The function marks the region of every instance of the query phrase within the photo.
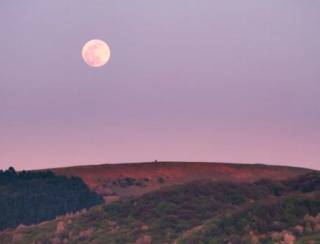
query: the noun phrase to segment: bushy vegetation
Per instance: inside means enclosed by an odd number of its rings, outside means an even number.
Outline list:
[[[271,214],[279,210],[276,206],[270,209],[263,205],[259,205],[261,200],[271,198],[275,199],[296,192],[311,192],[319,185],[316,179],[320,176],[316,174],[284,182],[275,182],[268,180],[263,180],[250,184],[239,184],[228,182],[195,182],[183,185],[180,185],[147,194],[140,198],[126,200],[106,206],[105,210],[110,216],[114,220],[125,225],[128,218],[143,222],[149,226],[149,231],[153,236],[155,240],[160,241],[165,235],[169,240],[176,238],[181,233],[198,225],[211,218],[240,208],[246,204],[255,204],[251,211],[252,216],[259,218],[261,223],[255,223],[253,219],[247,218],[248,222],[253,221],[257,226],[258,230],[265,231],[270,224],[271,218],[277,218]],[[283,206],[278,214],[284,218],[285,223],[292,221],[293,222],[302,215],[306,213],[312,213],[320,210],[319,201],[312,202],[315,208],[304,208],[303,202],[299,203],[300,195],[294,195],[292,202],[288,201],[282,202]],[[233,219],[227,219],[225,220],[242,227],[247,225],[246,218],[241,218],[238,215],[239,222],[235,223]],[[298,214],[295,218],[291,214]],[[245,230],[239,230],[243,234]],[[300,188],[301,184],[306,187]],[[235,231],[231,228],[230,232]]]
[[[80,178],[73,177],[69,178],[62,176],[56,176],[50,171],[28,171],[16,172],[12,167],[5,171],[0,171],[0,229],[13,228],[21,224],[28,225],[38,223],[42,221],[53,219],[57,216],[70,212],[74,212],[84,208],[88,208],[95,205],[103,202],[101,198],[95,193],[90,191]]]
[[[144,187],[148,185],[149,180],[148,178],[138,179],[137,179],[130,177],[123,177],[125,178],[120,178],[111,182],[113,183],[111,184],[122,187],[123,188],[134,186]]]
[[[237,240],[237,243],[248,243],[249,233],[269,234],[260,239],[266,241],[271,240],[271,233],[275,233],[290,229],[299,224],[303,223],[304,216],[309,215],[314,216],[320,213],[320,194],[312,195],[294,194],[279,199],[276,201],[260,201],[252,206],[222,216],[211,221],[207,224],[205,229],[203,232],[195,234],[189,241],[195,241],[200,240],[204,242],[215,241],[218,243],[227,243],[231,241]]]
[[[22,243],[45,243],[45,239],[57,243],[169,243],[183,243],[192,244],[197,243],[238,244],[261,243],[296,243],[307,243],[311,240],[319,240],[320,230],[320,199],[319,181],[320,173],[315,173],[281,182],[277,181],[263,180],[254,183],[240,184],[224,182],[201,181],[168,187],[136,198],[126,199],[110,204],[96,207],[83,214],[72,217],[67,217],[39,226],[0,235],[0,243],[11,243],[15,236],[20,238]]]
[[[287,181],[283,182],[284,185],[291,190],[296,191],[307,193],[307,192],[320,191],[320,173],[314,172],[316,173],[311,173],[303,175]]]
[[[223,233],[232,234],[243,235],[252,229],[257,231],[264,232],[285,228],[298,221],[302,217],[306,214],[317,214],[320,210],[320,195],[315,196],[311,195],[307,197],[306,193],[318,192],[320,181],[318,181],[320,174],[310,174],[305,176],[282,182],[263,180],[250,184],[239,184],[227,182],[197,182],[171,187],[147,194],[137,199],[130,199],[106,206],[105,210],[111,218],[122,225],[128,224],[128,218],[145,223],[149,227],[148,233],[152,235],[154,240],[161,242],[161,240],[172,240],[178,237],[183,232],[193,228],[202,224],[207,220],[218,217],[222,221],[214,231],[213,236],[217,235],[222,237]],[[225,216],[241,209],[250,209],[246,212],[241,212],[231,217]],[[210,234],[206,236],[211,238]]]

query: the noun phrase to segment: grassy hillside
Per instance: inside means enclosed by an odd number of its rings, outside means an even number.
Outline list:
[[[253,183],[218,182],[206,181],[197,181],[169,187],[137,197],[125,199],[111,204],[97,206],[88,211],[71,215],[63,216],[53,221],[29,227],[25,227],[5,232],[0,235],[0,243],[141,243],[220,243],[308,243],[312,240],[316,243],[319,238],[320,232],[320,173],[313,173],[284,181],[261,180]]]
[[[311,172],[311,170],[299,168],[280,166],[272,166],[257,164],[240,164],[218,163],[186,162],[152,162],[148,163],[112,164],[72,167],[53,169],[54,172],[59,175],[80,177],[90,188],[103,196],[107,202],[123,197],[137,196],[165,187],[177,184],[182,184],[198,180],[226,181],[239,182],[253,182],[263,178],[267,178],[275,180],[282,180]]]

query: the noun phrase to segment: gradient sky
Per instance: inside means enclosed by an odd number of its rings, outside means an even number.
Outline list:
[[[121,1],[117,0],[62,0],[51,1],[37,0],[20,1],[14,0],[1,0],[0,5],[0,168],[7,168],[10,164],[19,169],[58,167],[68,165],[159,160],[215,161],[281,164],[315,168],[320,169],[320,0],[235,0],[231,1],[203,0],[164,0],[160,1],[140,0]],[[104,39],[110,44],[113,56],[107,65],[99,69],[89,68],[81,58],[81,48],[86,41],[95,38]]]

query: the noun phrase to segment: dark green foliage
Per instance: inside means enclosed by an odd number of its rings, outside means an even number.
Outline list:
[[[38,171],[28,172],[24,171],[17,173],[12,167],[5,171],[0,171],[0,229],[13,228],[20,224],[25,224],[25,225],[38,223],[42,221],[53,219],[57,216],[70,212],[74,212],[103,202],[101,197],[90,191],[80,178],[73,177],[69,178],[62,176],[56,176],[50,171]]]
[[[153,243],[172,243],[177,239],[177,243],[238,244],[244,244],[253,243],[251,237],[260,238],[258,243],[267,244],[275,243],[272,234],[287,233],[295,234],[299,244],[311,240],[319,240],[319,235],[314,231],[315,225],[311,225],[311,220],[305,221],[307,215],[316,216],[320,211],[319,173],[314,173],[285,181],[260,180],[254,183],[240,183],[201,181],[172,186],[134,198],[121,200],[110,204],[96,207],[84,214],[76,217],[67,227],[64,238],[71,238],[70,233],[75,237],[93,227],[92,236],[82,236],[69,243],[100,243],[135,243],[140,237],[145,235],[150,237]],[[43,225],[37,226],[32,230],[26,229],[25,243],[30,243],[46,239],[50,236],[55,236],[56,224],[44,234]],[[137,182],[132,179],[120,178],[126,187],[135,186]],[[11,243],[6,234],[0,237],[0,243]],[[304,227],[305,233],[297,232],[296,226]],[[6,176],[15,177],[16,173],[11,169]],[[41,237],[35,237],[35,233],[41,233]],[[56,177],[50,174],[45,177]],[[30,230],[33,234],[27,234]]]
[[[303,192],[309,192],[316,191],[320,191],[320,173],[312,173],[304,175],[301,176],[286,182],[285,183],[286,186],[292,190]]]
[[[269,182],[266,184],[239,184],[227,182],[212,182],[196,182],[183,185],[178,185],[158,191],[147,194],[137,199],[130,199],[108,205],[105,207],[105,211],[117,222],[122,223],[124,218],[131,216],[135,219],[143,222],[150,226],[152,232],[161,238],[170,232],[171,238],[177,237],[180,232],[184,231],[200,224],[205,220],[226,209],[232,209],[250,200],[256,200],[267,195],[273,194],[273,185]]]
[[[148,178],[138,179],[137,179],[130,177],[125,177],[113,181],[112,183],[113,185],[117,185],[123,188],[135,186],[144,187],[146,186],[149,180]]]
[[[230,215],[225,216],[216,221],[214,225],[206,230],[201,236],[201,240],[208,241],[215,237],[217,241],[221,241],[231,235],[236,236],[239,240],[251,231],[262,233],[268,233],[274,231],[280,231],[294,226],[300,223],[303,218],[306,214],[313,216],[320,212],[320,194],[307,196],[305,194],[295,194],[284,197],[275,202],[261,201],[251,207]]]
[[[269,234],[273,232],[279,232],[290,229],[297,225],[303,225],[303,220],[305,215],[316,216],[320,211],[320,188],[319,173],[312,173],[289,180],[281,182],[274,182],[263,180],[253,184],[258,187],[251,190],[258,191],[262,191],[265,197],[258,197],[257,201],[251,204],[237,208],[212,220],[211,223],[206,225],[206,230],[189,238],[190,244],[200,240],[204,243],[208,243],[214,241],[218,243],[233,243],[231,236],[241,243],[248,243],[247,239],[249,232]],[[274,243],[267,234],[265,238],[260,240],[261,243]]]
[[[307,198],[304,192],[311,192],[318,189],[320,182],[317,181],[319,174],[312,174],[282,182],[263,180],[253,183],[240,184],[228,182],[219,182],[203,181],[174,186],[146,194],[139,198],[126,200],[105,206],[106,213],[114,220],[121,224],[127,225],[124,221],[128,216],[149,226],[149,232],[153,237],[155,241],[171,240],[176,238],[183,232],[201,224],[205,221],[216,217],[220,220],[202,236],[199,240],[214,241],[221,243],[229,242],[233,243],[241,237],[246,235],[252,230],[263,232],[283,230],[294,223],[296,224],[306,214],[317,214],[320,210],[320,200],[313,196]],[[220,239],[212,239],[212,236],[220,236]],[[248,243],[243,239],[241,243]],[[265,243],[269,243],[266,238]]]

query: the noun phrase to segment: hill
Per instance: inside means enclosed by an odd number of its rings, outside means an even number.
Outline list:
[[[285,244],[302,243],[319,243],[320,237],[320,172],[314,172],[284,180],[261,180],[254,182],[235,182],[200,180],[168,187],[136,197],[127,198],[111,204],[106,204],[95,207],[85,212],[60,217],[55,220],[29,227],[25,227],[6,231],[0,234],[0,243],[97,243],[133,243],[137,244],[164,243],[214,243],[221,244],[225,243],[236,244],[281,243]]]
[[[240,164],[218,163],[188,162],[151,162],[147,163],[110,164],[99,165],[83,166],[52,169],[57,175],[72,176],[76,176],[82,178],[85,183],[93,190],[102,195],[107,202],[124,197],[133,196],[137,196],[165,187],[177,184],[181,184],[198,180],[224,181],[239,182],[253,182],[263,178],[278,180],[283,180],[313,171],[308,169],[280,166],[273,166],[258,164]]]

